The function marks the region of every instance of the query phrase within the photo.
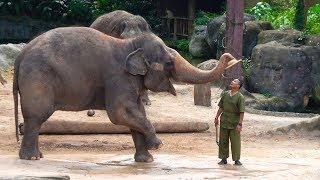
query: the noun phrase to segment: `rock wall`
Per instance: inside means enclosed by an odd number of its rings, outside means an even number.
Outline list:
[[[60,26],[64,26],[63,24],[53,23],[51,23],[35,20],[28,18],[22,18],[4,17],[0,17],[0,43],[16,43],[27,42],[37,36],[44,32],[49,30]]]

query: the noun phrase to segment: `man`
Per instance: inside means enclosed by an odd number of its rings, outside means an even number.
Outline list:
[[[242,82],[238,79],[234,79],[230,84],[231,90],[223,92],[220,100],[218,104],[219,108],[215,118],[215,126],[219,126],[219,117],[221,114],[220,121],[220,133],[219,140],[220,138],[219,145],[219,158],[222,159],[218,164],[220,165],[227,164],[227,159],[229,156],[229,138],[231,141],[232,160],[235,161],[235,165],[243,165],[240,161],[240,150],[241,146],[240,133],[242,129],[242,124],[244,116],[244,112],[245,108],[244,103],[244,97],[239,91],[242,86]]]

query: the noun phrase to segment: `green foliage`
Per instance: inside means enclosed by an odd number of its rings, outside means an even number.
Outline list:
[[[250,9],[245,9],[245,12],[254,15],[258,20],[262,20],[271,22],[273,26],[277,29],[291,29],[295,28],[302,31],[303,24],[300,23],[303,22],[303,12],[300,12],[302,8],[298,8],[298,11],[296,11],[295,5],[300,7],[301,5],[297,4],[298,0],[278,0],[274,1],[268,0],[264,0],[264,2],[257,3],[257,5]],[[307,17],[307,21],[305,30],[304,34],[308,35],[309,34],[315,34],[320,33],[320,5],[318,4],[309,9]]]
[[[282,9],[278,8],[274,8],[267,3],[263,2],[258,2],[257,5],[250,9],[247,9],[246,12],[253,15],[259,20],[263,20],[268,21],[272,23],[273,27],[283,29],[293,28],[293,21],[295,13],[295,8],[291,7],[291,8]]]
[[[156,7],[157,1],[155,0],[86,0],[17,0],[0,0],[0,15],[23,16],[28,16],[32,18],[41,19],[48,21],[61,21],[65,23],[72,23],[70,24],[79,23],[85,25],[87,25],[101,15],[116,10],[124,10],[129,12],[133,14],[140,15],[145,18],[150,25],[154,30],[160,30],[161,24],[161,19],[157,17],[156,12]]]
[[[299,0],[296,6],[296,10],[294,20],[294,25],[295,29],[300,30],[300,31],[304,29],[305,25],[304,18],[305,15],[304,10],[304,4],[303,0]]]
[[[243,74],[245,78],[245,79],[249,78],[249,72],[252,66],[251,61],[251,59],[246,59],[248,58],[244,59],[243,58],[242,63]]]
[[[264,2],[258,2],[255,6],[248,11],[248,13],[249,13],[255,16],[255,18],[260,19],[268,18],[272,12],[272,8],[271,7],[268,3]]]
[[[200,11],[197,12],[196,17],[194,23],[196,25],[207,25],[208,22],[212,19],[221,15],[219,14],[209,12],[205,12],[200,10]]]
[[[50,21],[57,21],[61,19],[66,13],[68,9],[67,4],[66,6],[66,1],[62,0],[44,0],[35,7],[37,8],[33,8],[36,10],[37,14],[40,14],[41,18],[42,19]]]
[[[66,17],[69,21],[73,22],[77,22],[88,23],[92,21],[92,13],[91,6],[92,6],[91,2],[90,2],[86,0],[71,0],[68,4],[68,11],[66,15]]]
[[[272,96],[273,95],[269,92],[267,91],[263,91],[265,92],[262,92],[262,95],[267,98],[271,98]]]
[[[320,4],[316,4],[315,6],[309,8],[308,12],[306,28],[308,33],[313,34],[319,34],[320,32]]]
[[[165,44],[170,47],[179,51],[188,52],[189,52],[189,45],[190,41],[186,39],[182,39],[178,40],[165,40]]]

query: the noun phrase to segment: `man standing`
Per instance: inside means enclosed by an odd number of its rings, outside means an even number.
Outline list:
[[[220,133],[219,140],[220,138],[219,145],[219,158],[222,159],[218,164],[220,165],[227,164],[227,159],[229,156],[229,138],[231,143],[232,158],[236,165],[243,165],[240,161],[240,154],[241,144],[240,133],[242,129],[242,124],[244,116],[245,105],[244,104],[244,97],[239,91],[242,86],[242,82],[238,79],[234,79],[230,84],[231,90],[223,92],[220,100],[218,104],[219,108],[214,121],[216,127],[219,125],[219,117],[221,114],[220,121]]]

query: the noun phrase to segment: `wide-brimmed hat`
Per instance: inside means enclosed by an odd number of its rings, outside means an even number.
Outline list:
[[[239,59],[241,60],[233,59],[229,61],[226,68],[224,69],[228,69],[242,61],[243,60]]]

